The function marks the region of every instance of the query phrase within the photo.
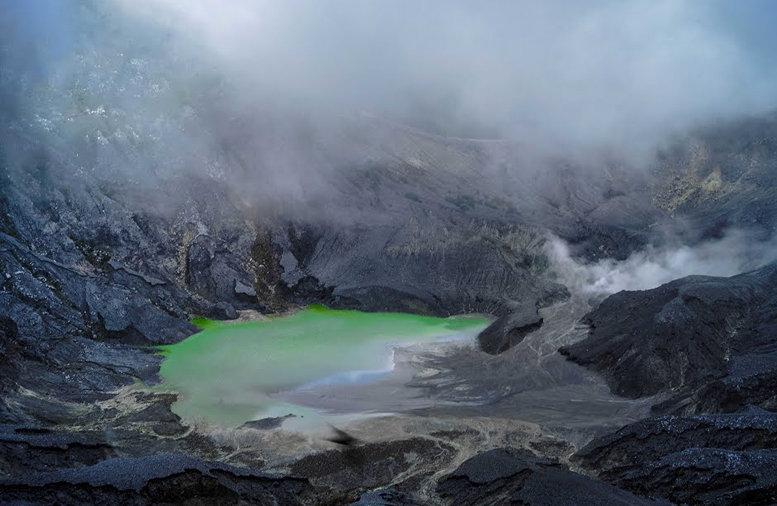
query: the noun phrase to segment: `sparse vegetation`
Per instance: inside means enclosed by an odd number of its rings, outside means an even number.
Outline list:
[[[75,237],[71,237],[76,247],[93,266],[99,269],[104,269],[107,264],[110,260],[111,256],[109,252],[87,241]]]

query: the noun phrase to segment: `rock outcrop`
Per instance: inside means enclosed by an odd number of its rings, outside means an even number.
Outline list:
[[[521,504],[526,506],[598,505],[649,506],[670,505],[666,502],[643,499],[607,484],[570,471],[558,464],[509,449],[500,448],[481,453],[467,460],[451,474],[440,480],[437,491],[442,497],[451,498],[456,505],[467,506]]]
[[[775,407],[776,398],[772,387],[777,369],[776,339],[773,330],[777,324],[777,263],[760,269],[729,278],[691,276],[642,292],[621,292],[609,297],[583,319],[591,328],[589,338],[559,350],[569,359],[603,374],[615,392],[628,397],[641,397],[669,391],[674,392],[674,398],[658,406],[657,411],[692,412],[738,411],[751,404],[770,409]]]
[[[705,505],[773,504],[777,493],[777,414],[754,408],[741,413],[721,415],[681,416],[665,416],[646,419],[627,426],[613,434],[597,438],[573,456],[573,461],[587,469],[597,472],[602,479],[640,495],[660,496],[678,504]]]
[[[491,354],[498,354],[520,343],[527,334],[541,327],[543,321],[535,308],[530,306],[521,308],[499,318],[485,329],[478,336],[478,341],[482,350]]]
[[[624,292],[611,296],[583,319],[591,326],[589,338],[559,350],[571,360],[601,372],[616,393],[633,397],[661,394],[666,399],[651,408],[657,413],[674,413],[632,423],[613,434],[598,437],[573,456],[573,461],[606,481],[640,495],[658,496],[679,504],[708,505],[773,504],[777,495],[777,456],[777,416],[773,412],[777,406],[777,355],[774,329],[777,322],[777,263],[731,278],[687,277],[644,292]]]
[[[207,462],[183,455],[159,454],[140,458],[114,458],[86,467],[37,473],[9,479],[0,479],[0,496],[3,502],[14,504],[44,505],[55,504],[69,505],[84,504],[125,504],[129,505],[178,504],[194,500],[203,505],[240,504],[282,504],[291,506],[301,504],[312,495],[313,489],[306,480],[292,477],[274,477],[255,471],[217,463]]]

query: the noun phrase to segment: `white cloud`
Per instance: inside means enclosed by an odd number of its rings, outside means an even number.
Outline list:
[[[629,150],[647,150],[671,132],[720,117],[759,112],[777,105],[774,68],[767,69],[752,57],[747,46],[715,16],[716,3],[686,0],[589,0],[580,2],[515,0],[510,2],[306,1],[280,2],[245,0],[115,0],[146,19],[164,25],[195,46],[201,47],[233,78],[270,93],[266,99],[286,95],[308,107],[368,109],[373,112],[410,115],[419,101],[445,108],[440,116],[455,123],[486,125],[511,138],[554,146],[597,148],[627,144]]]
[[[634,254],[624,261],[606,259],[588,265],[571,257],[568,246],[560,239],[553,237],[548,244],[548,251],[553,267],[561,282],[578,292],[596,294],[610,294],[625,290],[643,290],[657,287],[672,280],[691,275],[732,276],[764,265],[777,259],[777,241],[759,242],[745,232],[732,230],[724,238],[703,242],[694,246],[683,245],[647,248]]]

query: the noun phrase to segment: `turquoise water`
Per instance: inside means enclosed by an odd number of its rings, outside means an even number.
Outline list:
[[[473,336],[487,325],[486,319],[470,317],[437,318],[395,313],[366,313],[355,311],[332,310],[315,305],[290,316],[261,321],[231,324],[200,320],[194,320],[204,330],[178,344],[161,347],[167,358],[161,366],[162,389],[180,392],[180,401],[173,407],[176,413],[187,419],[201,418],[210,423],[231,426],[279,412],[279,404],[272,399],[272,395],[318,385],[375,381],[391,371],[393,348],[404,345]],[[283,404],[281,411],[294,408]]]

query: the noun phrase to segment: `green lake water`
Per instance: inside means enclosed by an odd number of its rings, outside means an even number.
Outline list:
[[[372,382],[391,371],[394,347],[446,339],[472,338],[487,325],[486,319],[471,317],[437,318],[394,313],[365,313],[357,311],[332,310],[315,305],[290,316],[261,321],[231,324],[200,320],[194,320],[204,330],[179,343],[161,348],[166,357],[160,372],[163,382],[160,388],[180,392],[180,400],[174,407],[175,412],[187,419],[201,418],[210,423],[234,426],[249,420],[303,410],[275,402],[271,395],[324,383]]]

